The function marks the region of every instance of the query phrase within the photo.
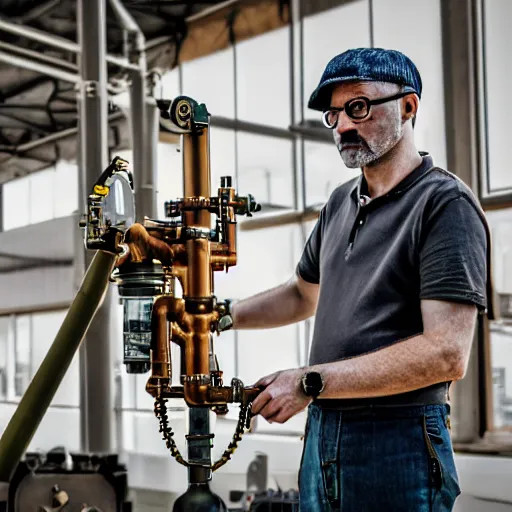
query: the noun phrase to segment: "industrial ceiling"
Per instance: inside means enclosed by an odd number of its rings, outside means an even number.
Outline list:
[[[15,178],[50,166],[60,159],[75,159],[76,153],[78,108],[77,99],[77,84],[79,77],[79,48],[77,40],[77,0],[3,0],[0,4],[0,184]],[[124,5],[143,32],[146,40],[147,69],[170,69],[175,65],[180,48],[187,35],[188,21],[233,2],[218,0],[191,1],[165,0],[161,1],[139,0],[122,0]],[[124,33],[111,7],[110,2],[106,1],[107,58],[109,86],[113,94],[126,77],[122,62],[126,62]],[[113,147],[120,146],[124,131],[119,128],[125,117],[112,104],[109,108],[110,124],[109,144]]]

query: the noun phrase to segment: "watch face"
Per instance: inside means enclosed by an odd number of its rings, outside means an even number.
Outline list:
[[[311,396],[316,397],[323,389],[323,381],[321,375],[317,372],[308,372],[304,377],[303,383],[304,391],[307,396]]]

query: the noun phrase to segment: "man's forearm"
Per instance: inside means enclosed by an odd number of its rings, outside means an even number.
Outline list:
[[[460,379],[463,375],[466,363],[462,354],[455,349],[449,349],[447,344],[428,338],[423,335],[418,335],[371,353],[345,360],[314,366],[308,369],[319,371],[324,378],[325,388],[321,395],[322,398],[352,398],[375,397],[402,393],[429,386],[437,383]]]
[[[304,320],[314,314],[314,305],[310,303],[302,296],[292,280],[289,282],[245,299],[234,302],[231,309],[234,327],[236,329],[256,329],[275,328]]]

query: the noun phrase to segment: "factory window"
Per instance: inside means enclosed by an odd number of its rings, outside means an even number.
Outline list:
[[[399,50],[412,59],[418,68],[422,79],[423,89],[415,130],[416,145],[420,151],[426,151],[432,154],[435,163],[440,166],[446,168],[446,148],[443,67],[440,0],[425,2],[421,0],[384,0],[373,3],[373,16],[374,46]],[[410,23],[411,9],[417,18],[421,19],[421,23]],[[398,26],[400,30],[390,30],[390,26]]]
[[[290,125],[291,101],[290,62],[290,30],[287,26],[243,41],[236,44],[237,116],[240,120],[286,128]]]
[[[69,162],[61,161],[52,167],[9,182],[3,185],[3,227],[5,231],[73,214],[78,208],[78,170],[76,164]]]
[[[239,230],[238,241],[238,264],[225,275],[216,273],[216,293],[219,298],[245,298],[283,283],[292,276],[301,253],[304,240],[300,224],[290,224],[254,230]],[[221,369],[225,366],[228,371],[232,368],[236,371],[235,375],[247,385],[253,384],[261,377],[279,370],[303,366],[307,362],[305,330],[302,324],[293,324],[288,326],[266,330],[257,329],[236,331],[228,336],[224,332],[216,341],[216,348],[218,352]],[[260,417],[258,421],[258,430],[289,431],[301,431],[304,426],[303,412],[292,421],[284,425],[270,425]]]
[[[17,400],[23,396],[44,358],[47,354],[66,315],[66,310],[56,310],[56,311],[6,316],[0,316],[0,396],[4,399]],[[74,358],[61,384],[57,390],[51,405],[79,408],[79,375],[78,352]],[[12,362],[10,364],[8,354],[13,354]]]
[[[370,28],[369,5],[368,0],[356,0],[314,15],[303,18],[303,48],[304,70],[303,82],[304,106],[304,116],[308,119],[320,119],[319,113],[306,107],[309,97],[318,84],[325,67],[332,57],[350,48],[370,46]]]
[[[31,365],[33,376],[47,354],[65,318],[67,310],[58,310],[49,312],[35,313],[31,315]],[[52,405],[79,407],[79,356],[77,352],[73,358],[71,363],[52,401]]]
[[[491,228],[493,249],[493,274],[495,290],[497,297],[497,307],[502,315],[498,321],[491,322],[490,329],[490,345],[493,389],[492,387],[493,409],[494,413],[492,423],[494,428],[511,427],[512,423],[512,240],[510,236],[512,229],[512,209],[499,210],[487,212],[487,217]]]
[[[201,103],[205,103],[210,113],[214,116],[233,118],[235,114],[234,87],[234,56],[232,47],[182,64],[182,72],[183,94],[192,98]]]
[[[8,316],[0,316],[0,400],[5,400],[7,397],[7,387],[8,365],[8,350],[9,338],[11,334],[11,318]]]
[[[237,137],[238,173],[238,183],[239,193],[245,195],[249,193],[255,196],[256,200],[262,205],[262,211],[269,212],[293,208],[295,200],[293,166],[293,145],[291,140],[242,132],[238,132]]]
[[[510,119],[512,115],[512,106],[509,101],[504,101],[510,94],[510,81],[512,77],[512,66],[510,65],[509,50],[512,44],[512,34],[509,28],[508,21],[512,15],[512,3],[508,0],[481,0],[480,4],[482,24],[482,61],[483,83],[479,89],[482,94],[485,136],[487,147],[483,150],[486,158],[482,180],[483,196],[506,196],[508,202],[512,196],[512,174],[510,170],[510,157],[509,148],[510,144],[509,129]]]
[[[31,354],[31,319],[29,315],[21,315],[15,317],[15,326],[14,347],[15,361],[14,388],[15,396],[20,397],[24,394],[29,384],[32,377]]]
[[[304,162],[306,171],[305,180],[305,188],[306,204],[311,207],[321,207],[327,200],[332,192],[337,186],[346,181],[361,174],[360,169],[348,169],[344,164],[334,142],[329,143],[315,142],[306,140],[304,144]]]
[[[220,184],[220,178],[223,176],[231,176],[233,180],[233,186],[236,186],[236,152],[235,139],[236,135],[234,129],[222,128],[212,126],[210,130],[211,191],[214,195]]]
[[[154,92],[156,98],[168,99],[172,99],[181,94],[180,87],[180,67],[175,67],[170,71],[166,73],[162,76],[160,84],[156,88]]]
[[[24,226],[30,224],[30,206],[29,202],[30,194],[30,176],[26,176],[7,183],[3,185],[3,198],[2,207],[3,227],[4,231]]]

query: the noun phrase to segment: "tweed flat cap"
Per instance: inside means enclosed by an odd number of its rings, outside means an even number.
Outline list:
[[[315,110],[324,110],[330,106],[330,91],[332,86],[338,83],[350,81],[377,81],[394,83],[408,88],[421,98],[422,86],[421,78],[418,70],[414,63],[405,55],[399,51],[379,48],[358,48],[348,50],[334,57],[327,65],[319,83],[309,100],[308,107]]]

